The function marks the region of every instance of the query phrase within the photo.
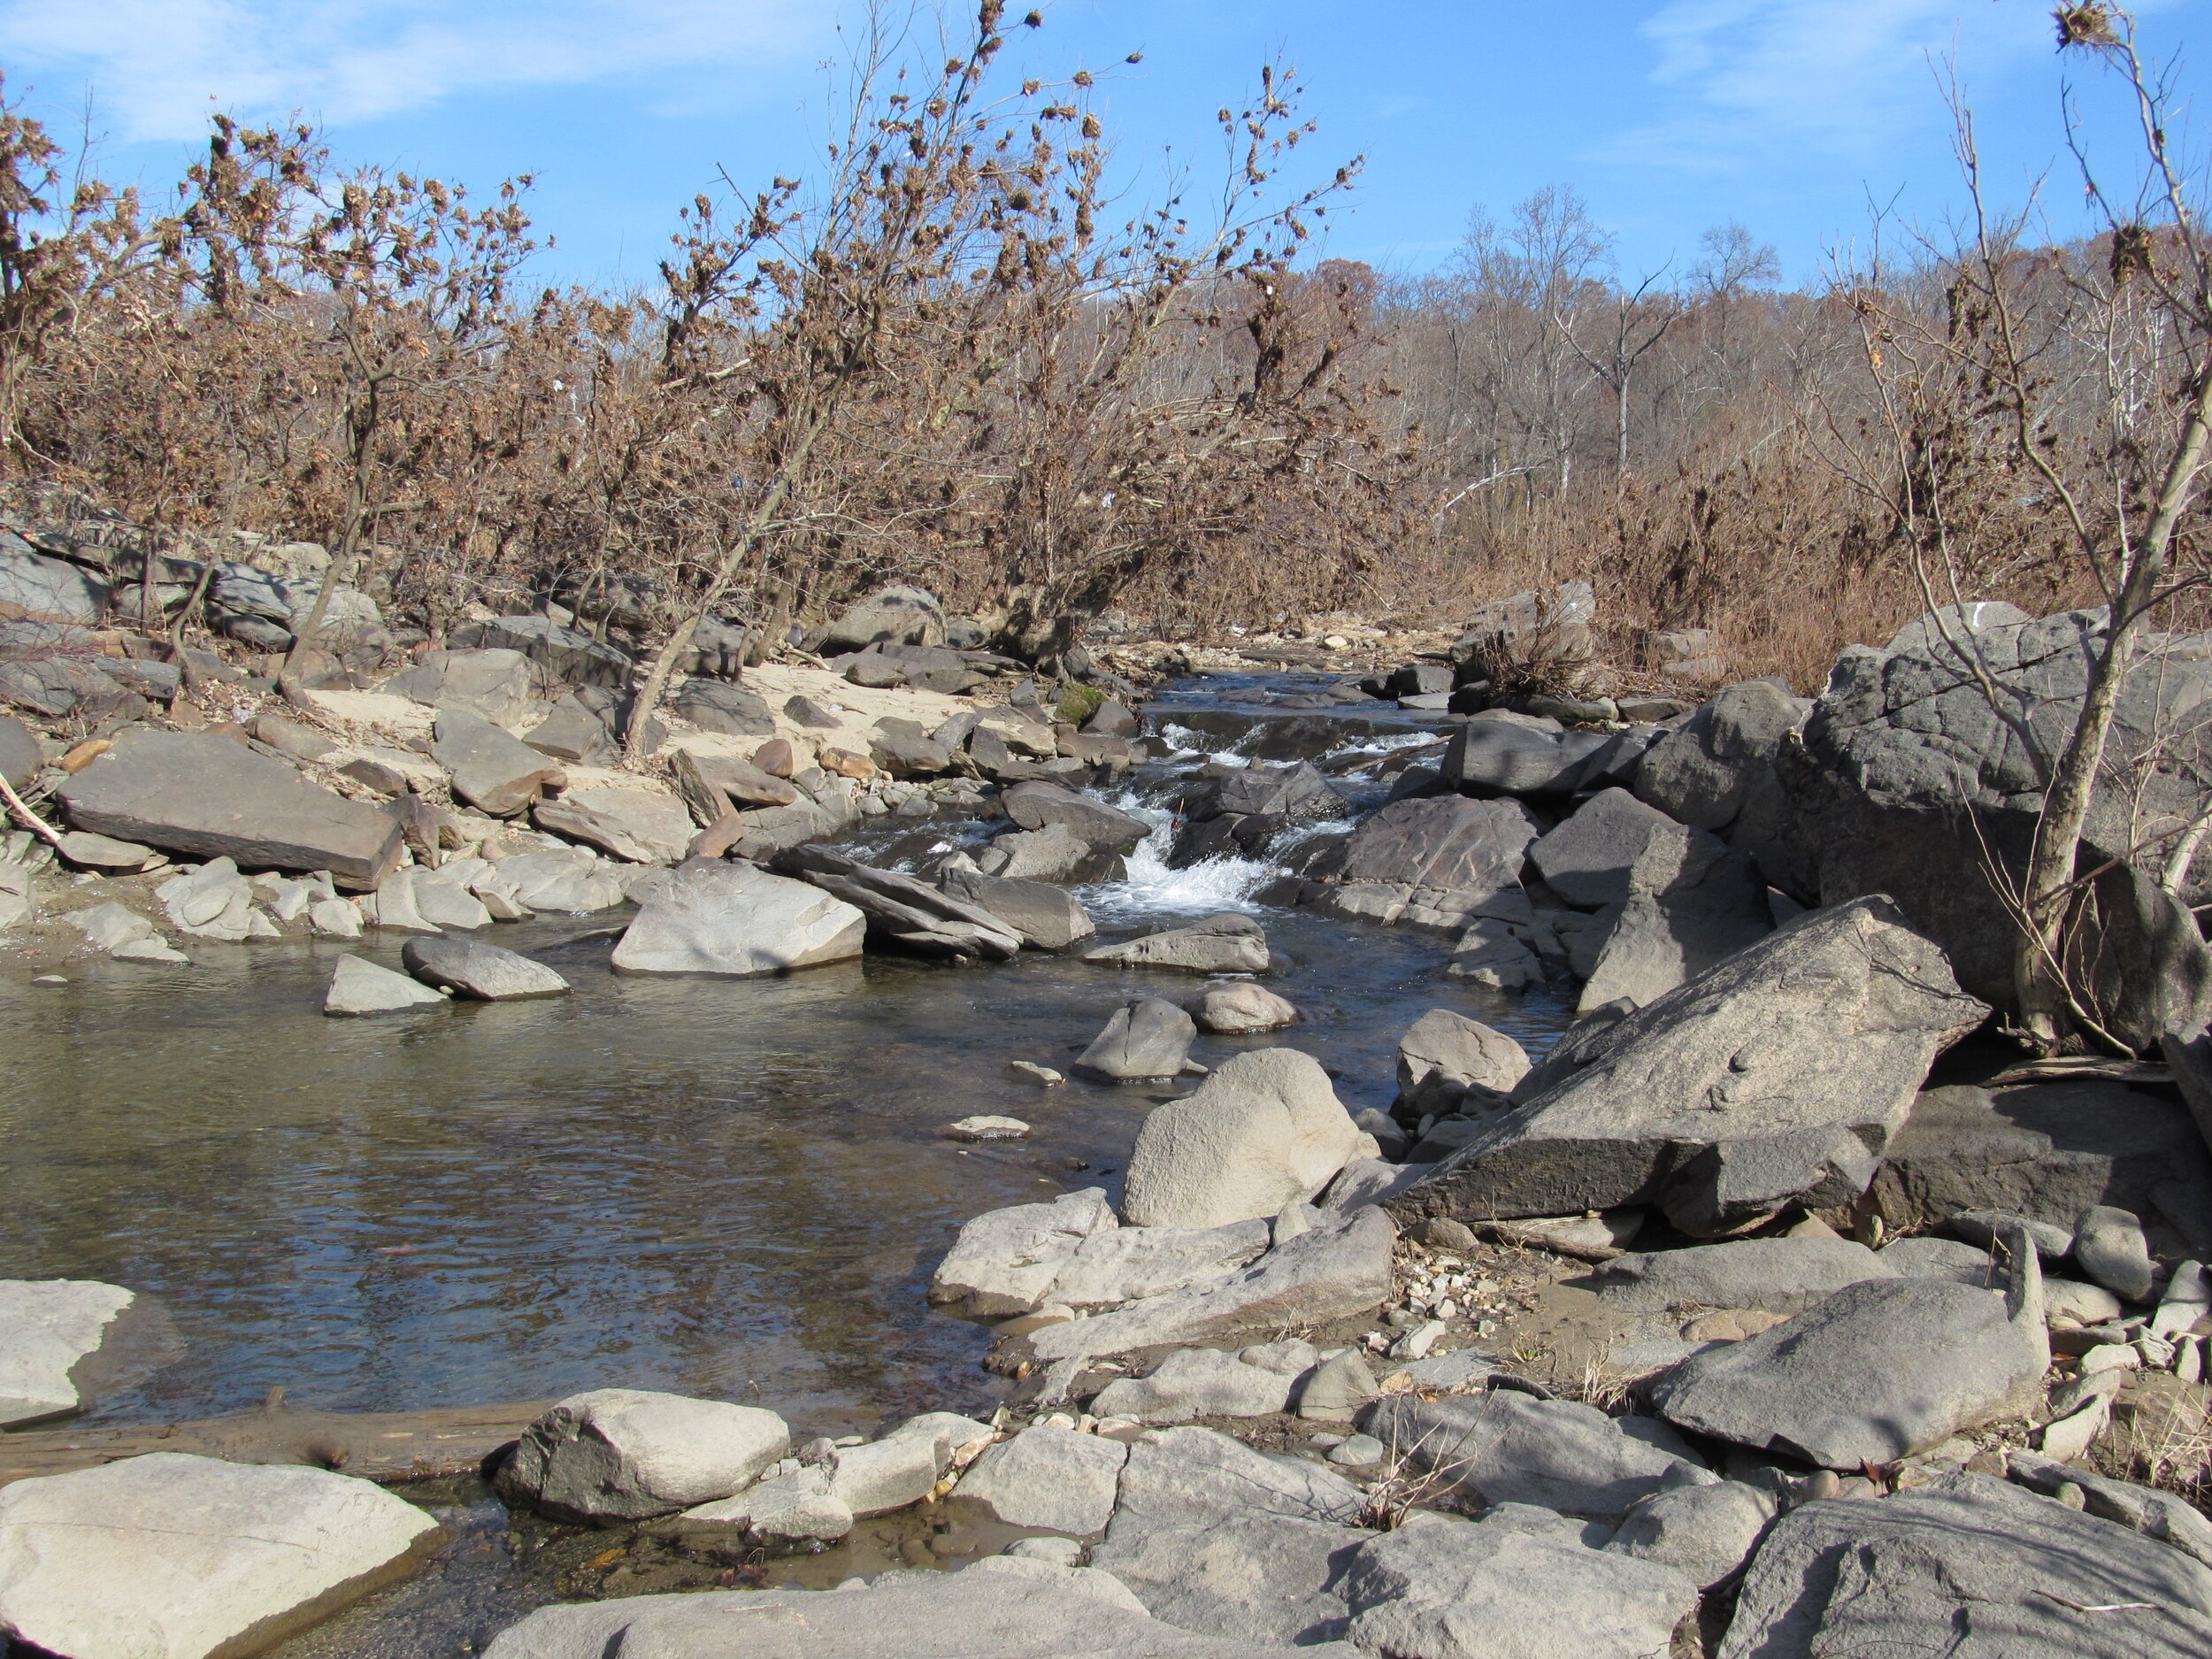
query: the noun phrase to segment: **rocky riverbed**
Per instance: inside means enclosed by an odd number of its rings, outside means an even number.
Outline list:
[[[73,826],[52,853],[14,839],[9,1135],[19,1216],[0,1260],[13,1445],[44,1460],[0,1491],[0,1623],[51,1654],[567,1655],[1540,1655],[2203,1652],[2212,1641],[2212,1525],[2200,1512],[2212,1317],[2212,1080],[2193,885],[2115,884],[2091,974],[2110,1028],[2154,1056],[2029,1064],[1997,1034],[2006,989],[1938,769],[2010,833],[2021,761],[1975,709],[1951,629],[1915,624],[1883,651],[1848,655],[1817,704],[1754,681],[1696,707],[1623,696],[1489,708],[1459,658],[1373,676],[1256,677],[1052,703],[977,652],[877,646],[787,677],[773,707],[695,679],[658,787],[519,741],[592,706],[520,670],[522,628],[326,699],[330,724],[301,736],[271,715],[227,737],[140,719],[87,743],[33,741],[8,773]],[[126,1447],[130,1425],[244,1409],[277,1385],[327,1410],[527,1400],[506,1443],[396,1471],[347,1419],[234,1418]],[[2202,804],[2170,722],[2203,654],[2182,649],[2131,695],[2130,808],[2092,823],[2146,862]],[[2098,623],[1978,609],[1963,619],[2022,696],[2062,706],[2067,641]],[[756,728],[699,741],[697,715]]]

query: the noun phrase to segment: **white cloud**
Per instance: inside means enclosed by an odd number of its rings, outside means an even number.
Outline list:
[[[1903,122],[1924,119],[1937,96],[1932,67],[1955,50],[1963,66],[1984,72],[2052,46],[2048,18],[2040,5],[1961,0],[1671,0],[1647,19],[1639,31],[1658,51],[1652,79],[1663,114],[1655,121],[1615,135],[1604,147],[1608,158],[1701,171],[1726,171],[1771,160],[1794,145],[1860,155],[1881,149]]]
[[[17,79],[58,71],[83,79],[127,139],[189,139],[202,132],[211,106],[265,118],[300,110],[331,124],[401,113],[472,91],[581,84],[641,72],[710,70],[786,58],[819,35],[828,0],[0,0],[0,49]]]

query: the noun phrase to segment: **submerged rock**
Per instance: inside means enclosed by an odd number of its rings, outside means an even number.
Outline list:
[[[1297,1023],[1301,1017],[1296,1006],[1263,987],[1248,981],[1217,986],[1208,990],[1189,1010],[1200,1030],[1217,1034],[1251,1034],[1284,1028]]]

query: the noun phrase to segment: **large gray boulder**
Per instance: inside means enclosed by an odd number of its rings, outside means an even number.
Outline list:
[[[811,1659],[814,1655],[846,1659],[1353,1659],[1349,1650],[1285,1647],[1247,1638],[1194,1634],[1153,1618],[1111,1574],[1039,1561],[993,1556],[956,1573],[895,1572],[832,1593],[796,1590],[650,1595],[540,1609],[493,1640],[484,1659],[607,1659],[617,1655],[671,1659]]]
[[[567,980],[551,968],[511,950],[476,941],[434,937],[411,939],[403,948],[402,959],[409,972],[426,985],[449,989],[462,998],[486,1001],[518,1000],[564,995],[572,989]]]
[[[1397,1069],[1397,1110],[1410,1121],[1426,1115],[1444,1115],[1466,1110],[1471,1094],[1476,1106],[1500,1104],[1529,1072],[1530,1062],[1520,1044],[1511,1037],[1451,1010],[1438,1009],[1425,1012],[1399,1041]]]
[[[538,695],[543,682],[543,672],[518,650],[488,649],[431,651],[410,668],[385,681],[384,691],[439,708],[463,710],[511,733],[529,727],[545,710]]]
[[[1802,732],[1801,753],[1786,745],[1780,759],[1795,817],[1793,846],[1801,871],[1778,886],[1827,904],[1877,890],[1890,895],[1913,926],[1949,953],[1962,987],[2001,1010],[2013,1007],[2012,925],[1986,869],[1993,856],[2016,882],[2021,877],[2050,766],[2079,716],[2090,657],[2101,648],[2108,625],[2102,611],[2079,611],[2025,621],[1988,607],[1974,631],[1911,625],[1884,649],[1847,649]],[[2165,1027],[2203,1022],[2212,994],[2212,962],[2155,881],[2175,839],[2205,805],[2208,749],[2200,710],[2212,687],[2212,653],[2202,636],[2152,636],[2123,687],[2085,829],[2082,868],[2133,858],[2097,878],[2098,926],[2080,941],[2078,974],[2092,993],[2104,1026],[2132,1047],[2148,1047]],[[2212,899],[2201,858],[2180,896],[2184,906]],[[2003,706],[1993,709],[1982,687],[1985,677]]]
[[[1092,865],[1099,855],[1064,824],[1052,823],[1037,831],[1018,831],[998,836],[977,855],[977,863],[987,877],[1041,883],[1073,880]]]
[[[1348,1564],[1341,1591],[1355,1612],[1347,1633],[1363,1652],[1390,1655],[1393,1659],[1484,1659],[1504,1653],[1528,1659],[1644,1659],[1667,1653],[1675,1628],[1697,1605],[1697,1586],[1671,1566],[1587,1548],[1568,1526],[1529,1526],[1520,1516],[1506,1512],[1463,1525],[1440,1522],[1400,1528],[1364,1544]]]
[[[2050,1359],[2039,1279],[2030,1250],[2021,1285],[2012,1295],[1933,1278],[1870,1279],[1837,1290],[1809,1310],[1752,1338],[1694,1354],[1649,1386],[1652,1407],[1670,1421],[1699,1433],[1839,1469],[1887,1463],[2031,1405]]]
[[[511,818],[529,808],[546,790],[565,787],[567,775],[557,763],[472,710],[459,706],[440,708],[435,723],[432,757],[449,772],[456,797],[493,817]]]
[[[1634,1006],[1645,1005],[1765,936],[1774,927],[1766,887],[1748,856],[1732,849],[1706,831],[1670,825],[1655,829],[1629,874],[1626,897],[1581,993],[1577,1010],[1582,1015],[1623,999]]]
[[[1278,1244],[1252,1264],[1208,1284],[1144,1298],[1116,1310],[1043,1327],[1018,1340],[1034,1358],[1047,1363],[1127,1352],[1164,1344],[1187,1345],[1233,1336],[1309,1327],[1371,1311],[1391,1294],[1394,1228],[1380,1209],[1369,1206],[1325,1216],[1309,1229]]]
[[[1044,781],[1018,783],[1005,790],[1000,802],[1007,814],[1021,830],[1036,831],[1058,824],[1093,850],[1126,853],[1150,833],[1150,825],[1092,798]]]
[[[670,703],[672,711],[702,731],[718,734],[768,738],[776,735],[775,722],[765,701],[758,693],[718,679],[695,676],[687,680]]]
[[[514,855],[502,859],[496,867],[499,881],[511,887],[514,899],[532,911],[584,913],[611,908],[625,902],[625,892],[613,870],[584,848],[570,848]]]
[[[828,626],[810,649],[825,654],[857,650],[879,642],[927,648],[943,647],[947,639],[947,617],[941,601],[926,590],[910,586],[895,585],[882,588],[853,604]]]
[[[1526,921],[1529,911],[1518,881],[1527,847],[1540,833],[1537,822],[1519,803],[1446,796],[1392,802],[1362,822],[1343,847],[1340,863],[1323,875],[1315,902],[1332,914],[1351,918],[1450,930],[1486,914],[1506,921]]]
[[[1785,790],[1777,772],[1777,758],[1789,735],[1804,721],[1811,705],[1775,682],[1763,680],[1729,687],[1646,751],[1637,770],[1635,796],[1679,823],[1717,833],[1741,824],[1762,842],[1782,833],[1789,811]]]
[[[1523,1503],[1596,1519],[1618,1521],[1637,1504],[1660,1492],[1717,1480],[1666,1425],[1647,1418],[1617,1419],[1578,1402],[1535,1399],[1517,1391],[1502,1390],[1424,1400],[1413,1393],[1384,1395],[1359,1413],[1359,1426],[1425,1474],[1429,1489],[1484,1504]]]
[[[518,653],[537,664],[547,680],[558,684],[600,687],[619,691],[628,684],[634,663],[629,654],[587,634],[540,615],[518,615],[465,625],[453,631],[449,637],[456,647],[491,649]]]
[[[1042,881],[987,876],[955,870],[947,873],[940,883],[946,893],[965,904],[980,909],[1019,935],[1024,946],[1041,950],[1063,951],[1096,934],[1096,925],[1080,902],[1064,889]]]
[[[1247,768],[1217,783],[1203,816],[1226,815],[1256,816],[1286,821],[1305,821],[1339,818],[1345,813],[1345,801],[1310,764],[1302,762],[1282,767],[1258,765]]]
[[[1125,1443],[1049,1425],[1034,1425],[982,1453],[955,1488],[957,1496],[979,1504],[1002,1523],[1081,1537],[1102,1532],[1113,1511],[1119,1475],[1129,1449]]]
[[[1184,1009],[1158,998],[1146,998],[1118,1009],[1078,1060],[1078,1067],[1115,1082],[1171,1079],[1180,1072],[1196,1033],[1194,1023]]]
[[[532,817],[538,828],[595,847],[613,857],[637,864],[670,865],[684,859],[695,831],[684,805],[673,795],[643,788],[617,787],[572,791],[536,805]]]
[[[503,1497],[560,1519],[588,1525],[650,1518],[729,1496],[749,1486],[787,1454],[790,1436],[783,1419],[765,1409],[649,1391],[607,1387],[569,1396],[531,1424],[498,1470],[495,1484]]]
[[[1793,1202],[1841,1204],[1863,1193],[1938,1052],[1979,1024],[1986,1008],[1959,991],[1939,951],[1907,928],[1886,901],[1869,899],[1805,916],[1617,1023],[1566,1041],[1521,1084],[1515,1110],[1502,1115],[1389,1206],[1404,1221],[1432,1216],[1486,1220],[1655,1204],[1681,1229],[1707,1237],[1738,1231]]]
[[[2212,1248],[2212,1157],[2187,1110],[2168,1100],[2109,1080],[2085,1079],[1989,1089],[1950,1085],[1920,1093],[1890,1145],[1866,1200],[1891,1232],[1908,1233],[1942,1225],[1962,1213],[2000,1210],[2072,1232],[2081,1213],[2095,1205],[2118,1208],[2171,1229],[2170,1240],[2189,1254]]]
[[[138,1302],[133,1291],[96,1281],[0,1279],[0,1425],[15,1425],[78,1410],[85,1402],[81,1388],[85,1371],[119,1329],[119,1321]]]
[[[773,875],[746,864],[687,864],[641,907],[613,950],[611,964],[618,972],[745,977],[779,972],[860,956],[868,922],[861,910],[809,884]]]
[[[1778,1522],[1750,1562],[1718,1659],[1824,1659],[1824,1655],[1922,1653],[2024,1659],[2182,1659],[2212,1651],[2212,1571],[2182,1553],[2112,1522],[1987,1477],[1962,1471],[1875,1503],[1835,1499],[1802,1505]]]
[[[1655,832],[1674,824],[1666,814],[1640,802],[1626,789],[1613,787],[1596,794],[1556,827],[1529,844],[1528,857],[1548,884],[1568,905],[1594,910],[1628,899],[1631,872]]]
[[[110,595],[109,586],[73,564],[33,552],[24,541],[11,534],[0,546],[0,604],[15,608],[0,614],[70,624],[95,625],[105,611]]]
[[[205,858],[228,857],[249,869],[327,870],[339,886],[370,890],[397,865],[404,844],[400,824],[373,806],[344,799],[308,781],[296,769],[221,737],[133,726],[108,750],[56,789],[76,828]]]
[[[1200,973],[1265,972],[1273,965],[1261,923],[1246,914],[1225,913],[1181,927],[1165,929],[1118,944],[1094,948],[1083,953],[1084,961],[1120,966],[1148,967]]]
[[[60,1475],[19,1480],[0,1491],[0,1631],[40,1652],[85,1659],[190,1659],[258,1650],[327,1617],[348,1603],[404,1576],[426,1559],[443,1532],[426,1511],[367,1481],[318,1469],[241,1463],[158,1451]]]
[[[1899,1268],[1863,1245],[1842,1238],[1783,1238],[1737,1240],[1668,1251],[1623,1256],[1600,1264],[1588,1275],[1588,1286],[1609,1304],[1630,1312],[1655,1313],[1698,1309],[1758,1310],[1784,1313],[1801,1312],[1846,1286],[1866,1279],[1898,1277]]]
[[[1141,1226],[1205,1227],[1279,1214],[1290,1205],[1311,1200],[1352,1157],[1371,1153],[1318,1061],[1294,1049],[1270,1048],[1233,1056],[1216,1068],[1191,1096],[1157,1107],[1140,1130],[1129,1163],[1124,1206],[1125,1219]]]
[[[1567,733],[1550,718],[1493,710],[1476,716],[1459,727],[1442,756],[1439,768],[1444,784],[1460,793],[1479,796],[1548,795],[1570,792],[1578,785],[1583,763],[1607,741],[1601,733],[1583,732]]]

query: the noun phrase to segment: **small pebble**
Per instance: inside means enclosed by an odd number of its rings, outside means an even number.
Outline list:
[[[56,974],[42,974],[35,977],[30,982],[35,985],[44,986],[65,986],[70,982],[65,976]]]

